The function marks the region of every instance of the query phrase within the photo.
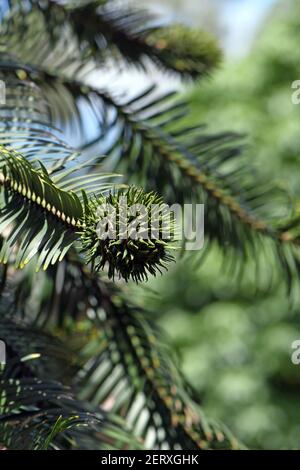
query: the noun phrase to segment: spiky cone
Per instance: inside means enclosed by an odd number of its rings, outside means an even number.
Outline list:
[[[215,40],[210,34],[203,31],[193,30],[187,28],[180,24],[176,24],[152,31],[146,38],[146,44],[150,47],[157,49],[160,53],[160,58],[163,58],[163,62],[172,70],[192,79],[196,79],[209,73],[211,69],[219,65],[222,57],[222,53]]]
[[[169,251],[175,248],[172,244],[174,236],[174,226],[172,218],[166,211],[166,207],[161,198],[154,192],[146,193],[141,189],[131,187],[131,188],[112,193],[107,196],[94,197],[88,203],[85,209],[83,228],[81,235],[82,246],[88,262],[92,263],[94,269],[99,270],[108,265],[108,278],[114,278],[116,274],[127,282],[131,279],[137,282],[147,280],[148,275],[154,275],[166,268],[166,263],[174,260]]]

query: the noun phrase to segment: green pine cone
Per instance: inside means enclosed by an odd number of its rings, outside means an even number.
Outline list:
[[[165,206],[159,196],[153,192],[147,193],[140,189],[133,187],[104,196],[96,197],[89,201],[86,208],[81,238],[83,249],[88,261],[92,263],[94,270],[103,269],[107,264],[109,278],[114,278],[116,274],[127,282],[130,278],[137,282],[146,280],[149,274],[154,275],[165,267],[165,263],[174,260],[169,251],[174,234],[174,226],[171,215],[163,213]]]
[[[203,31],[192,30],[179,24],[175,24],[167,27],[155,30],[148,35],[146,39],[147,45],[160,51],[160,56],[168,67],[179,73],[195,79],[207,74],[215,67],[219,65],[222,57],[221,51],[216,43],[215,39],[209,34]]]

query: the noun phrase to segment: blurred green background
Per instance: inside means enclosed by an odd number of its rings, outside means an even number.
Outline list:
[[[290,303],[281,281],[272,290],[256,289],[254,282],[246,279],[238,286],[237,279],[231,279],[222,272],[219,253],[213,251],[199,270],[188,258],[183,258],[164,276],[148,283],[148,294],[135,287],[132,294],[145,304],[152,307],[171,338],[182,360],[185,373],[201,397],[202,405],[209,416],[222,420],[250,448],[280,449],[300,448],[300,367],[291,363],[291,343],[300,337],[300,308]],[[220,1],[204,2],[203,15],[194,18],[194,24],[203,22],[213,28],[225,45],[225,59],[222,67],[209,78],[187,91],[192,111],[189,121],[204,121],[212,131],[233,130],[247,133],[246,157],[280,186],[288,186],[296,202],[300,193],[298,181],[300,166],[300,106],[291,104],[292,82],[300,78],[300,0],[265,1],[236,1],[235,6],[224,0],[225,9],[220,10]],[[198,11],[199,0],[188,2],[159,2],[173,7],[173,13]],[[240,22],[247,24],[247,11],[253,24],[244,37]],[[230,34],[223,25],[234,28]],[[251,15],[256,7],[256,21]]]

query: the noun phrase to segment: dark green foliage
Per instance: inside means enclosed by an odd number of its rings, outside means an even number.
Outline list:
[[[162,326],[167,328],[182,356],[184,370],[202,398],[202,407],[222,420],[251,448],[274,449],[290,449],[299,447],[299,367],[291,362],[292,342],[299,338],[299,302],[291,303],[285,292],[285,279],[269,257],[261,267],[258,280],[251,282],[246,264],[244,280],[238,284],[235,277],[220,274],[218,267],[221,262],[217,250],[213,250],[198,272],[193,271],[188,263],[181,263],[160,282],[151,283],[150,289],[158,290],[157,300],[150,303],[153,310],[160,309],[164,312]],[[248,55],[238,60],[228,62],[208,81],[194,88],[188,96],[192,111],[185,124],[205,119],[213,130],[226,130],[229,124],[233,130],[247,132],[246,162],[257,162],[261,172],[267,172],[270,181],[275,179],[280,187],[289,189],[295,204],[295,216],[299,206],[299,166],[300,144],[299,136],[300,106],[291,103],[292,82],[299,77],[300,51],[298,46],[300,37],[300,4],[297,0],[278,2],[261,25],[252,48]],[[274,279],[273,288],[268,283],[271,271]],[[298,274],[294,272],[293,285],[298,285]]]
[[[91,159],[67,146],[57,128],[79,138],[78,146],[86,147],[88,130],[84,114],[89,111],[102,137],[131,117],[109,90],[94,89],[86,84],[85,73],[104,64],[108,58],[120,63],[120,58],[144,69],[148,58],[163,69],[193,78],[206,74],[217,61],[219,54],[211,40],[178,27],[164,29],[153,24],[153,18],[145,12],[115,10],[114,2],[85,2],[77,7],[52,1],[12,1],[7,11],[1,7],[0,77],[6,84],[6,102],[0,109],[1,178],[2,194],[0,221],[2,238],[1,259],[7,265],[3,271],[1,304],[3,308],[1,334],[7,346],[7,363],[2,372],[0,442],[3,447],[28,449],[63,448],[138,448],[142,446],[160,448],[236,448],[238,443],[224,427],[205,420],[198,405],[188,398],[189,387],[179,373],[161,334],[146,313],[128,302],[120,289],[104,282],[85,263],[81,253],[88,251],[88,257],[98,269],[108,266],[109,277],[116,272],[126,279],[142,280],[159,270],[169,258],[167,240],[161,239],[164,216],[157,214],[159,233],[156,239],[130,241],[127,247],[124,243],[100,243],[95,237],[97,204],[105,202],[118,203],[121,195],[129,196],[129,205],[144,202],[148,208],[153,201],[162,207],[162,199],[154,193],[131,187],[121,192],[108,181],[113,175],[102,172],[99,149]],[[113,144],[115,149],[123,149],[126,158],[127,137],[121,133]],[[144,112],[141,96],[127,102],[127,106],[139,107]],[[185,57],[190,44],[199,44],[199,53]],[[150,113],[165,101],[153,97]],[[47,267],[47,273],[35,274],[32,268]],[[133,413],[135,406],[139,407],[142,424]],[[181,38],[180,48],[175,48],[175,35]],[[173,104],[165,113],[173,112]],[[15,267],[25,268],[21,274]],[[20,314],[27,320],[20,322]],[[37,262],[28,264],[34,257]],[[143,95],[148,99],[149,91]],[[113,111],[115,123],[111,121]]]
[[[18,67],[19,74],[39,85],[51,107],[52,119],[56,124],[75,135],[82,150],[109,156],[105,164],[111,169],[126,173],[130,183],[142,184],[145,190],[155,190],[164,196],[166,202],[200,202],[205,204],[206,214],[206,238],[215,243],[225,250],[225,262],[230,271],[241,274],[246,260],[253,259],[256,271],[271,258],[267,256],[255,257],[256,250],[262,247],[271,253],[276,269],[280,268],[291,290],[293,274],[299,272],[299,257],[298,222],[291,213],[291,208],[287,203],[288,197],[250,169],[242,153],[241,137],[234,133],[208,134],[202,124],[185,126],[182,120],[187,114],[187,107],[185,103],[175,99],[173,94],[159,95],[154,86],[134,97],[120,99],[109,89],[100,89],[86,85],[85,75],[89,69],[97,69],[98,65],[80,48],[65,48],[62,34],[52,35],[44,28],[40,33],[45,44],[41,55],[33,47],[20,49],[17,40],[9,35],[10,49],[18,59],[13,67]],[[28,2],[33,5],[30,17],[38,14],[42,25],[45,13],[34,9],[37,2]],[[92,124],[97,135],[90,140],[86,138]],[[25,24],[25,34],[31,44],[32,31],[27,29]],[[85,112],[89,112],[89,127],[85,122]],[[290,223],[296,228],[292,233],[289,229]],[[61,49],[65,51],[62,58],[59,53]],[[51,55],[49,43],[55,52]]]
[[[74,377],[73,388],[79,391],[79,397],[90,403],[94,408],[103,407],[124,420],[129,430],[148,448],[181,448],[185,449],[228,448],[236,448],[240,445],[224,426],[206,418],[203,414],[196,399],[190,398],[188,393],[194,394],[178,370],[178,362],[176,356],[168,346],[164,335],[154,322],[154,312],[147,312],[126,300],[123,293],[113,285],[103,281],[74,258],[62,263],[51,271],[39,274],[34,280],[39,286],[35,293],[34,285],[25,286],[22,279],[17,285],[16,300],[28,313],[31,305],[38,305],[37,312],[30,311],[35,324],[47,324],[54,321],[56,325],[64,326],[65,340],[69,343],[82,367]],[[41,287],[47,278],[51,280],[52,288],[41,294]],[[55,288],[59,278],[65,279],[59,294]],[[75,334],[73,328],[68,331],[73,322],[81,326]]]
[[[150,314],[128,300],[126,286],[109,284],[105,276],[141,281],[160,271],[171,258],[169,252],[174,226],[169,222],[171,237],[163,239],[164,215],[156,214],[158,237],[140,237],[136,240],[100,240],[96,231],[104,216],[98,213],[99,205],[108,204],[118,208],[121,197],[128,196],[130,208],[136,203],[151,204],[197,202],[206,204],[206,228],[209,247],[216,241],[223,250],[230,267],[243,269],[245,259],[255,256],[258,245],[270,249],[279,260],[288,278],[299,267],[298,236],[287,217],[269,217],[273,193],[252,174],[241,155],[239,137],[232,133],[210,135],[198,124],[186,128],[182,123],[188,108],[171,93],[160,95],[154,86],[134,96],[122,97],[108,86],[103,89],[88,84],[89,73],[111,66],[133,65],[143,72],[150,61],[163,70],[192,80],[204,76],[219,62],[220,52],[212,40],[202,33],[191,32],[180,26],[162,26],[147,12],[116,7],[115,1],[58,2],[47,0],[13,0],[0,9],[0,77],[6,84],[6,103],[0,108],[1,260],[4,264],[0,301],[3,309],[1,333],[8,347],[8,361],[2,372],[1,392],[0,443],[9,448],[111,448],[200,449],[239,448],[240,444],[225,427],[204,417],[196,395],[179,371],[178,363]],[[121,170],[126,182],[143,188],[129,187],[120,190],[116,175],[104,172],[104,167],[112,171]],[[117,236],[121,231],[121,214],[117,215]],[[31,267],[48,270],[35,274]],[[70,139],[73,149],[64,142]],[[115,176],[115,187],[109,181]]]
[[[175,73],[184,78],[191,78],[195,79],[206,74],[219,63],[221,54],[213,38],[203,32],[191,31],[182,25],[165,27],[159,19],[145,10],[121,6],[117,1],[94,0],[73,3],[69,2],[65,6],[52,0],[27,0],[23,1],[15,0],[13,3],[20,15],[16,23],[24,30],[16,32],[26,33],[31,24],[29,20],[22,18],[21,14],[32,10],[34,15],[44,17],[46,29],[51,39],[55,41],[65,34],[72,36],[78,44],[81,53],[85,60],[93,59],[101,65],[107,61],[115,61],[121,66],[120,59],[129,64],[145,70],[148,58],[157,66],[168,72]]]
[[[1,302],[1,317],[0,326],[1,336],[7,344],[7,363],[0,373],[0,441],[2,446],[12,449],[32,449],[39,450],[51,448],[63,449],[76,448],[105,448],[107,442],[112,449],[130,445],[134,448],[141,447],[130,434],[122,431],[120,425],[125,428],[125,424],[115,417],[90,406],[87,402],[78,401],[74,395],[74,385],[71,392],[70,384],[82,365],[74,350],[66,347],[62,340],[33,326],[32,322],[20,321],[19,316],[14,314],[16,307],[12,298],[8,299],[3,298]]]
[[[61,189],[54,181],[61,181],[65,175],[55,175],[53,182],[45,167],[39,163],[40,169],[36,169],[32,164],[13,150],[2,147],[0,151],[0,183],[4,190],[1,217],[1,231],[8,232],[3,238],[0,256],[0,262],[7,264],[9,255],[14,251],[16,259],[16,266],[22,268],[39,252],[36,268],[38,271],[42,265],[44,270],[51,264],[61,261],[81,233],[82,251],[88,253],[87,258],[88,262],[101,258],[96,265],[97,269],[102,269],[109,263],[109,277],[113,276],[116,270],[126,281],[131,277],[137,281],[146,279],[148,273],[155,274],[164,261],[170,260],[167,243],[162,238],[163,215],[157,214],[160,233],[157,240],[151,237],[150,223],[151,215],[151,203],[163,205],[161,199],[154,194],[146,194],[140,189],[133,188],[108,197],[102,196],[88,201],[87,194],[83,192],[83,201],[76,195],[76,186],[79,178],[80,184],[101,180],[101,175],[95,175],[74,177],[77,167],[72,167],[72,178],[63,182],[69,190]],[[136,234],[135,241],[129,227],[125,241],[116,241],[120,236],[120,210],[118,201],[121,196],[125,197],[129,208],[135,204],[143,204],[148,211],[149,232]],[[109,204],[118,214],[117,232],[112,240],[102,241],[96,229],[100,219],[96,212],[105,204]],[[133,230],[133,224],[137,216],[130,221],[124,220],[126,234],[129,221]],[[169,228],[169,240],[173,237]]]

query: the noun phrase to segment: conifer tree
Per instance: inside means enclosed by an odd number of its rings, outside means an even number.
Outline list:
[[[190,82],[206,77],[221,60],[220,49],[208,34],[177,25],[167,25],[148,12],[113,0],[6,0],[0,5],[0,78],[5,87],[5,101],[0,108],[0,200],[1,265],[0,337],[6,344],[6,363],[1,369],[0,392],[0,447],[11,449],[235,449],[242,446],[224,426],[204,416],[196,393],[181,374],[177,359],[150,312],[144,310],[127,295],[126,282],[145,282],[148,277],[161,272],[174,259],[172,240],[138,239],[133,242],[99,240],[96,229],[99,222],[98,205],[109,203],[116,208],[120,198],[126,196],[129,204],[198,203],[205,204],[206,250],[217,244],[224,253],[224,262],[239,276],[247,258],[253,258],[258,268],[264,257],[257,258],[256,253],[270,252],[291,289],[292,273],[299,271],[298,219],[272,217],[272,207],[276,202],[272,188],[257,176],[243,159],[241,137],[230,132],[211,135],[199,123],[186,127],[183,122],[188,110],[185,102],[174,93],[162,94],[154,85],[137,93],[92,84],[90,77],[112,68],[119,70],[135,68],[143,75],[153,66],[162,73]],[[123,175],[121,183],[116,173]]]

